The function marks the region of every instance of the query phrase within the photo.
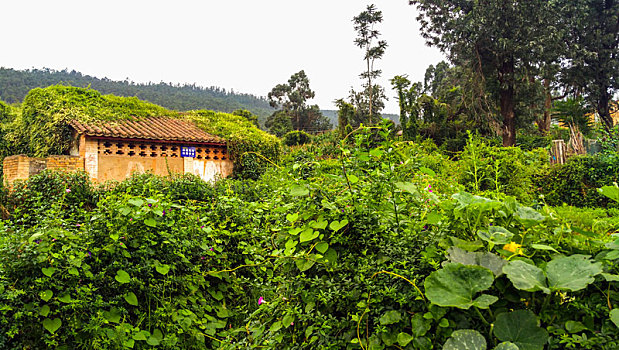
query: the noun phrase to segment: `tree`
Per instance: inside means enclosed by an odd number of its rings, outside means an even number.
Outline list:
[[[316,95],[309,85],[309,79],[303,70],[292,75],[286,84],[279,84],[274,87],[268,95],[268,99],[271,106],[277,108],[291,119],[292,130],[303,130],[309,132],[327,130],[331,128],[330,124],[320,111],[317,105],[309,106],[305,103]],[[281,114],[276,117],[281,119]]]
[[[383,21],[382,12],[377,10],[376,6],[373,4],[367,6],[366,10],[353,18],[354,28],[358,35],[354,42],[356,45],[364,50],[364,59],[366,62],[366,71],[360,74],[361,79],[368,80],[364,87],[368,100],[368,111],[370,125],[372,122],[372,117],[374,113],[377,94],[375,86],[372,81],[381,75],[382,71],[374,68],[374,61],[381,58],[384,54],[387,44],[385,40],[379,40],[374,44],[380,34],[380,32],[374,28],[375,24],[380,23]]]
[[[270,133],[280,137],[293,130],[293,127],[291,121],[291,116],[287,115],[285,111],[276,111],[270,116],[266,119],[265,125]]]
[[[433,45],[445,52],[454,64],[469,67],[483,78],[486,89],[490,91],[497,100],[501,116],[503,141],[503,146],[511,146],[515,145],[516,129],[519,119],[516,110],[519,95],[524,96],[523,92],[530,91],[529,86],[538,76],[540,68],[557,57],[556,52],[546,52],[547,43],[558,39],[554,31],[555,22],[550,2],[541,0],[520,1],[508,0],[467,1],[455,0],[410,0],[410,4],[418,7],[422,34],[429,45]]]
[[[583,0],[579,1],[567,0],[560,0],[561,8],[566,19],[566,25],[569,29],[568,36],[568,52],[563,76],[564,82],[581,90],[595,108],[608,131],[614,125],[609,111],[613,96],[619,86],[619,0]]]

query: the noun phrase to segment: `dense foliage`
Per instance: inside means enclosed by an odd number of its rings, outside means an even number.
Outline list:
[[[192,176],[161,178],[146,174],[133,177],[123,183],[95,188],[80,174],[41,173],[2,197],[9,218],[0,227],[0,345],[7,349],[81,348],[248,349],[380,349],[394,347],[405,349],[466,349],[463,344],[474,344],[474,349],[615,349],[619,344],[618,241],[615,233],[619,227],[616,209],[580,209],[564,206],[554,208],[537,199],[535,189],[517,188],[516,182],[527,181],[545,171],[538,153],[493,147],[473,137],[456,160],[445,156],[429,141],[418,143],[393,141],[387,128],[357,130],[334,146],[331,135],[321,135],[324,145],[308,144],[293,148],[285,158],[256,181],[225,179],[211,186]],[[619,200],[619,189],[611,185],[600,190],[610,200]],[[501,173],[523,173],[514,179]]]

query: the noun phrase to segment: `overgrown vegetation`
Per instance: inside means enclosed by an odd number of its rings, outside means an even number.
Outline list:
[[[54,154],[67,154],[72,141],[71,131],[68,124],[71,120],[92,121],[109,121],[127,119],[138,119],[153,116],[163,116],[188,119],[207,132],[224,138],[227,142],[237,175],[255,178],[264,171],[266,160],[277,161],[280,155],[280,143],[277,138],[262,131],[245,115],[236,115],[206,111],[196,111],[184,113],[169,110],[157,105],[142,101],[135,97],[121,97],[110,95],[103,95],[96,90],[57,85],[44,88],[32,89],[23,101],[20,114],[3,112],[3,140],[4,156],[22,153],[37,157],[43,157]],[[10,111],[10,107],[2,104],[2,111]]]
[[[162,178],[147,174],[98,188],[90,185],[83,174],[41,173],[2,198],[9,217],[0,228],[0,343],[3,348],[209,349],[380,349],[394,347],[405,349],[464,349],[463,342],[477,349],[615,349],[619,344],[618,246],[616,209],[601,207],[594,209],[547,205],[536,187],[517,186],[553,170],[542,165],[541,153],[494,147],[471,135],[464,152],[453,159],[443,155],[432,142],[403,142],[394,140],[388,127],[357,130],[338,142],[335,133],[314,137],[313,142],[290,149],[285,157],[256,181],[225,179],[211,185],[191,176]],[[612,202],[619,199],[619,188],[605,183],[600,194]],[[192,118],[216,118],[208,113],[196,113]]]

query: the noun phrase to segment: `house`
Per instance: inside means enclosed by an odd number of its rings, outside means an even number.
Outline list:
[[[102,183],[109,180],[123,180],[135,172],[141,173],[150,171],[157,175],[167,175],[189,173],[194,174],[206,181],[211,181],[219,177],[225,177],[232,174],[233,164],[229,157],[226,142],[221,138],[209,134],[197,127],[190,121],[165,117],[148,117],[129,120],[103,121],[99,120],[90,122],[74,120],[67,124],[73,138],[68,155],[50,156],[46,158],[34,158],[21,155],[6,157],[4,161],[4,182],[10,184],[17,179],[24,179],[45,169],[68,171],[85,170],[93,182]]]

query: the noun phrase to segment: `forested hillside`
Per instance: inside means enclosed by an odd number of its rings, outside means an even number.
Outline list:
[[[104,94],[112,94],[118,96],[130,97],[134,96],[169,109],[182,111],[204,109],[226,112],[231,112],[238,109],[246,109],[259,116],[262,121],[275,110],[269,106],[268,101],[262,97],[236,92],[215,86],[203,87],[192,84],[172,84],[166,82],[141,84],[127,80],[123,81],[114,81],[107,78],[101,78],[85,75],[79,72],[66,70],[58,71],[46,68],[40,69],[22,70],[0,67],[0,99],[9,103],[20,103],[29,91],[37,87],[45,87],[62,83],[77,87],[90,87]]]

